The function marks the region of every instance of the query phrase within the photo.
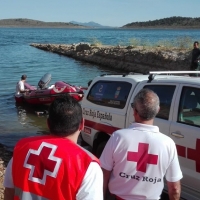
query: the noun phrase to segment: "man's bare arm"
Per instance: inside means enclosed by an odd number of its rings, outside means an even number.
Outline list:
[[[167,180],[168,191],[169,199],[172,200],[178,200],[180,199],[181,187],[180,181],[174,182],[168,182]]]
[[[14,195],[15,191],[14,188],[5,188],[4,193],[4,200],[14,200]]]
[[[110,180],[111,171],[106,170],[103,168],[102,167],[103,175],[103,189],[104,197],[105,197],[108,186],[109,178]]]

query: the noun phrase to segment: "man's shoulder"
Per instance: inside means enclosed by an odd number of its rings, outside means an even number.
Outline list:
[[[124,129],[120,129],[114,132],[113,131],[113,135],[120,135],[125,133],[126,132],[127,133],[131,131],[131,128],[122,128]]]
[[[200,48],[195,48],[197,49],[193,49],[193,52],[198,53],[200,53]]]
[[[17,143],[17,145],[21,145],[22,143],[26,143],[24,144],[31,142],[32,141],[41,140],[42,138],[42,140],[46,138],[46,136],[29,136],[31,137],[27,137],[20,139]]]
[[[160,132],[158,135],[158,139],[161,141],[163,141],[163,143],[168,144],[174,145],[175,147],[175,141],[174,143],[173,139],[166,135]]]
[[[88,157],[92,159],[92,161],[93,161],[99,164],[99,160],[96,156],[86,149],[78,145],[77,146],[83,154],[84,154]]]
[[[23,82],[21,80],[16,84],[20,85],[23,85]]]
[[[119,137],[119,138],[124,137],[128,137],[131,133],[131,136],[136,136],[138,135],[138,131],[140,131],[140,129],[136,127],[137,128],[133,128],[131,125],[129,128],[120,129],[114,132],[112,135],[114,138]],[[156,126],[152,126],[154,134],[156,134],[156,140],[163,141],[164,144],[165,142],[169,144],[173,145],[175,144],[173,140],[168,136],[160,132],[159,133],[159,128]],[[147,134],[149,134],[148,132],[149,132],[147,128],[147,132],[147,133],[143,129],[143,133]]]
[[[133,138],[136,133],[137,135],[137,130],[133,130],[130,126],[129,128],[126,128],[120,129],[112,133],[114,134],[111,135],[111,139],[114,140],[119,140],[117,139],[132,137],[133,135]]]

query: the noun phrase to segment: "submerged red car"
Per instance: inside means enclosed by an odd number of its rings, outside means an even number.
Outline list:
[[[63,81],[58,81],[54,84],[48,87],[48,85],[51,79],[51,74],[47,73],[41,79],[38,83],[37,87],[29,85],[28,83],[25,83],[25,89],[29,89],[29,91],[25,93],[21,96],[19,97],[15,95],[15,99],[17,103],[26,103],[36,105],[48,105],[52,103],[55,99],[55,98],[60,97],[66,94],[70,95],[78,101],[81,101],[84,95],[83,89],[84,90],[88,88],[86,88],[70,85],[70,84]]]

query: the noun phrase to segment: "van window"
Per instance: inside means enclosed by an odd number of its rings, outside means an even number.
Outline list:
[[[180,101],[179,108],[178,118],[177,121],[182,123],[194,126],[196,126],[200,127],[200,90],[199,88],[189,87],[183,87],[183,88]]]
[[[112,81],[97,81],[99,82],[95,83],[89,92],[88,97],[87,95],[87,100],[93,103],[100,105],[122,109],[125,107],[126,103],[132,84],[127,82]]]
[[[169,85],[147,85],[143,88],[147,88],[153,90],[158,96],[160,100],[160,110],[156,117],[159,118],[168,120],[170,111],[171,104],[173,96],[175,90],[175,86]]]

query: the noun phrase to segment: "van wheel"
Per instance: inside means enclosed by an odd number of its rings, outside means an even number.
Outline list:
[[[95,156],[96,154],[97,158],[101,158],[100,157],[107,142],[108,141],[104,141],[100,143],[97,148],[96,151]]]

